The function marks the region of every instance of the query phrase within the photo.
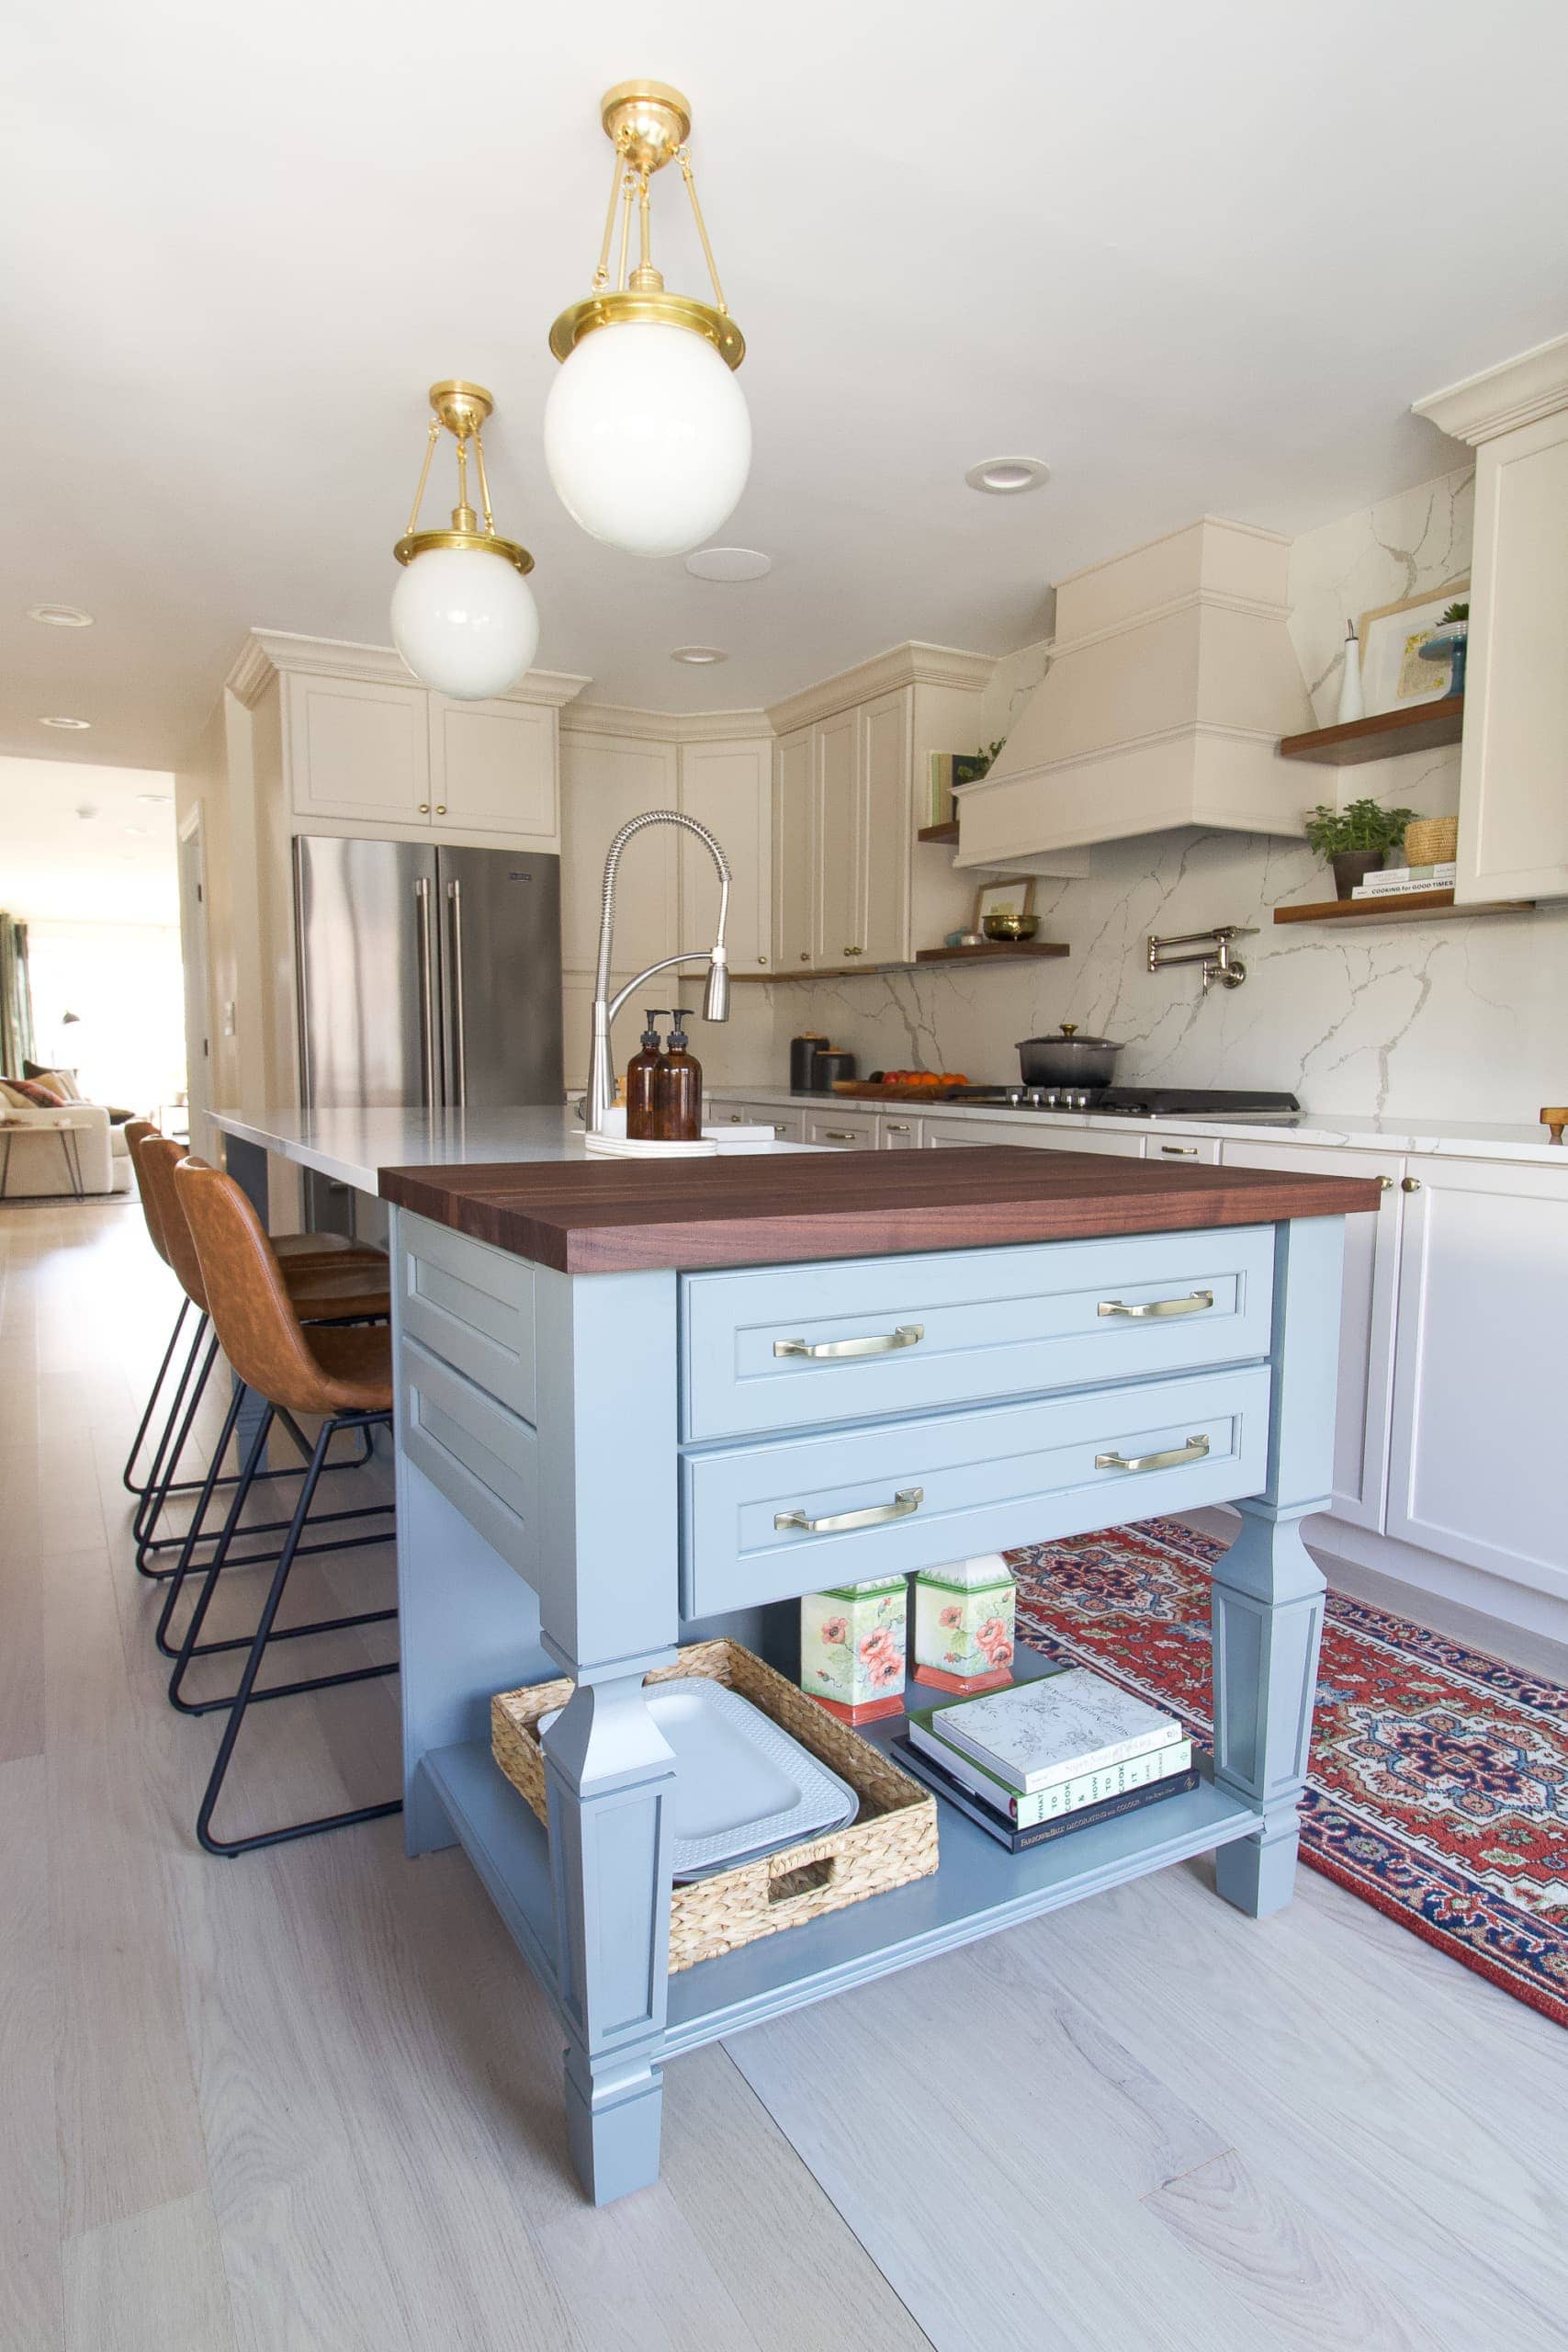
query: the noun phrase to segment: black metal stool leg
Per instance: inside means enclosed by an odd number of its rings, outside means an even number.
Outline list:
[[[137,1480],[134,1476],[136,1459],[147,1434],[162,1386],[170,1367],[190,1305],[189,1298],[182,1296],[174,1327],[122,1472],[122,1483],[128,1491],[140,1497],[146,1493],[146,1484]]]
[[[191,1382],[196,1374],[209,1325],[205,1315],[198,1312],[192,1338],[167,1416],[132,1521],[132,1534],[140,1544],[151,1514],[158,1509],[157,1495],[174,1474],[168,1450],[174,1444]]]
[[[136,1543],[135,1566],[144,1577],[157,1574],[146,1566],[152,1544],[152,1532],[175,1487],[175,1474],[190,1434],[205,1390],[219,1354],[219,1342],[214,1335],[206,1350],[156,1488],[150,1488],[133,1520],[133,1532]],[[204,1317],[202,1329],[210,1328]]]
[[[182,1657],[184,1649],[170,1649],[167,1640],[168,1630],[186,1577],[192,1566],[209,1504],[219,1481],[222,1461],[232,1438],[246,1391],[243,1384],[236,1382],[222,1429],[176,1564],[168,1585],[155,1633],[156,1646],[165,1657]],[[248,1492],[248,1484],[237,1477],[233,1521]],[[231,1526],[227,1522],[219,1539],[220,1555],[226,1555]]]
[[[231,1855],[285,1842],[338,1826],[350,1826],[401,1812],[401,1799],[348,1810],[238,1839],[223,1840],[212,1836],[210,1822],[252,1698],[274,1698],[370,1679],[396,1671],[396,1661],[255,1693],[254,1683],[287,1585],[331,1440],[345,1425],[367,1426],[367,1416],[338,1416],[322,1423],[241,1679],[197,1816],[197,1838],[206,1851],[218,1855]],[[210,1590],[216,1576],[210,1570],[203,1599]]]

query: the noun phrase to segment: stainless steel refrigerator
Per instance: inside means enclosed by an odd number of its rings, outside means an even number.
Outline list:
[[[310,1107],[482,1107],[563,1102],[559,858],[533,853],[303,835],[295,840],[295,900],[302,1102]],[[309,1220],[314,1227],[345,1229],[352,1203],[322,1178],[308,1179]]]

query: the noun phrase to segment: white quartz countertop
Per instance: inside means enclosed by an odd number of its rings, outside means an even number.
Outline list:
[[[1014,1111],[1004,1105],[906,1101],[884,1105],[867,1099],[835,1095],[802,1095],[776,1086],[728,1084],[711,1089],[712,1099],[773,1108],[826,1104],[841,1113],[877,1113],[886,1108],[899,1116],[938,1116],[944,1120],[1004,1120],[1026,1131],[1069,1135],[1075,1130],[1201,1135],[1260,1140],[1284,1140],[1373,1151],[1539,1161],[1568,1168],[1568,1150],[1552,1145],[1540,1124],[1503,1124],[1400,1116],[1364,1118],[1314,1112],[1263,1118],[1139,1118],[1122,1115]]]
[[[584,1131],[574,1107],[519,1106],[466,1110],[407,1108],[216,1110],[209,1116],[221,1131],[360,1191],[376,1194],[382,1168],[578,1161],[588,1159]],[[800,1153],[815,1148],[769,1140],[742,1146],[747,1150]]]

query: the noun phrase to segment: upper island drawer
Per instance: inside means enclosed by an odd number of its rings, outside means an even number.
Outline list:
[[[798,1427],[819,1426],[1256,1359],[1269,1353],[1272,1300],[1273,1228],[1254,1227],[752,1270],[682,1276],[683,1332],[682,1434],[692,1442]]]
[[[401,1225],[404,1278],[400,1311],[402,1330],[531,1423],[536,1420],[534,1269],[522,1259],[452,1231],[423,1217],[404,1211]]]

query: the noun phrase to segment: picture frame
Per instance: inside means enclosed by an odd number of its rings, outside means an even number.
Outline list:
[[[970,928],[975,932],[981,932],[986,915],[1032,915],[1036,878],[1029,875],[1011,877],[997,877],[979,887]]]
[[[1469,574],[1453,579],[1438,589],[1367,611],[1358,622],[1365,710],[1369,717],[1443,699],[1450,690],[1451,662],[1421,661],[1417,648],[1438,627],[1448,605],[1469,594]]]

